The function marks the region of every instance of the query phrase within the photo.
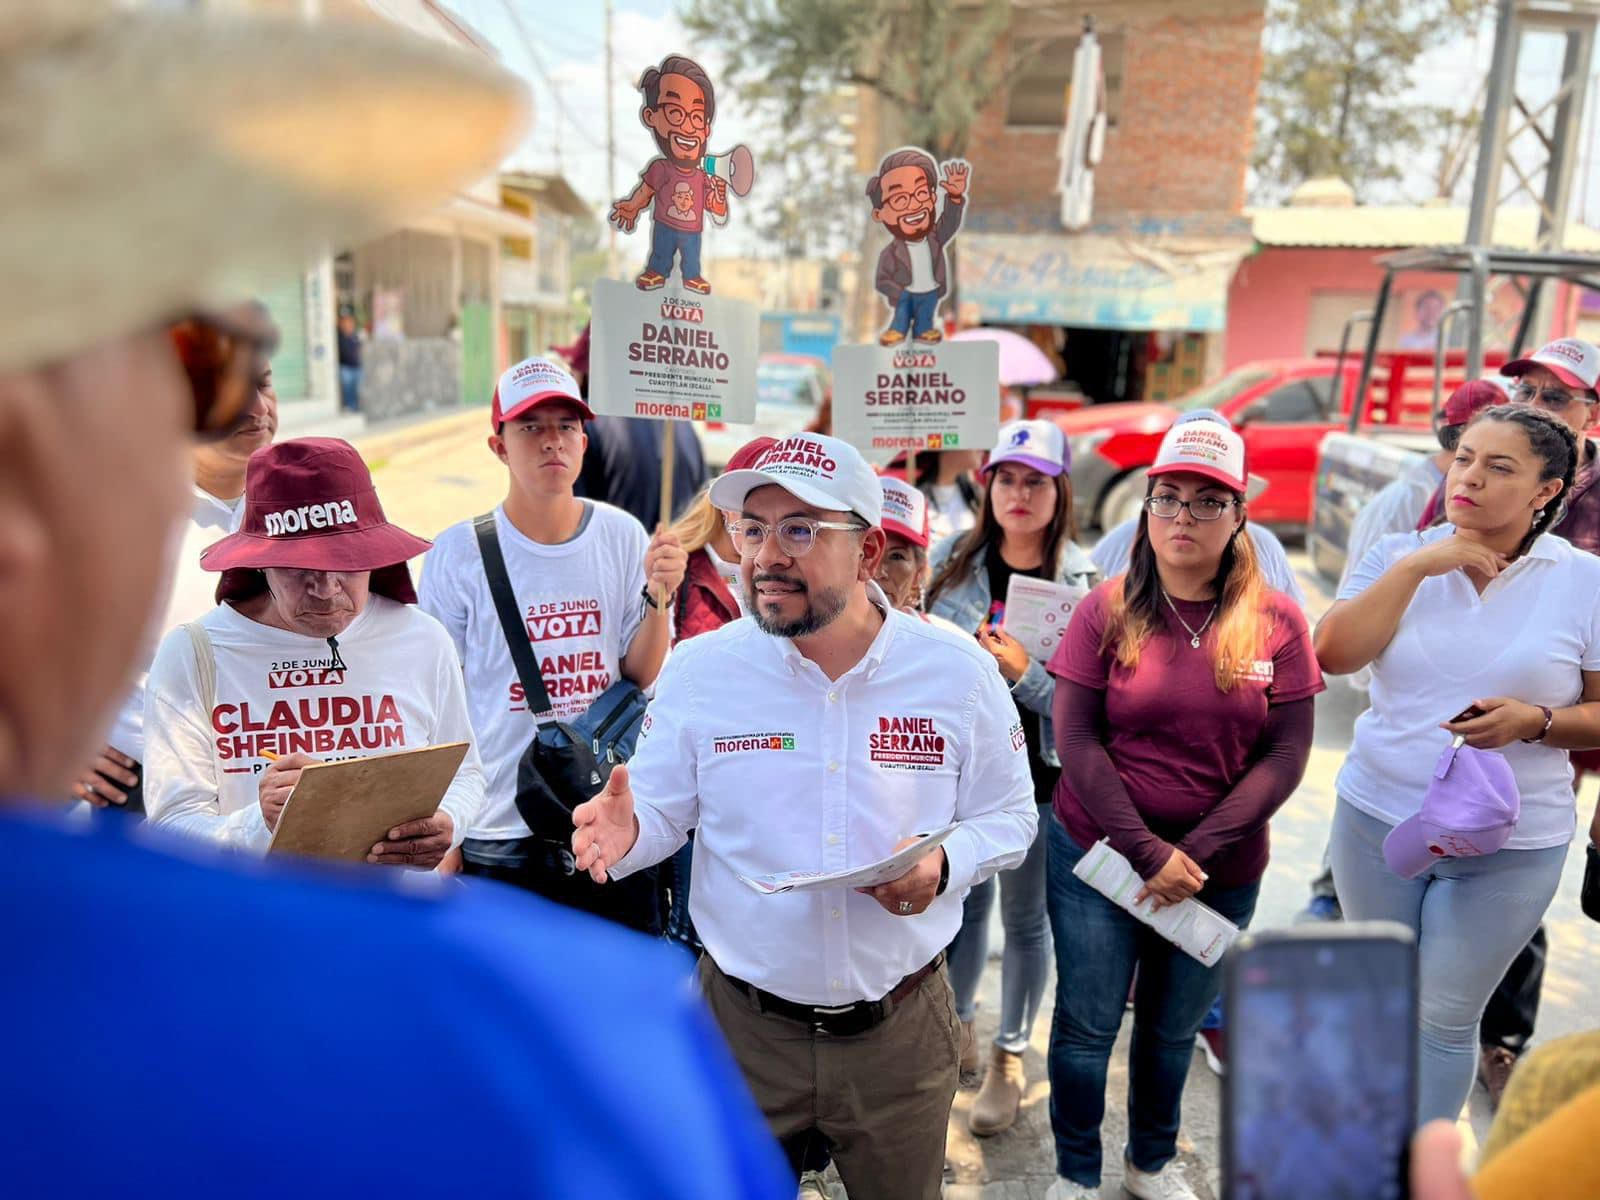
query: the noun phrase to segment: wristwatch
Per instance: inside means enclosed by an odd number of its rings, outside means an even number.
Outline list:
[[[950,880],[950,861],[946,852],[942,859],[939,882],[936,891],[936,896],[944,894],[948,887]]]

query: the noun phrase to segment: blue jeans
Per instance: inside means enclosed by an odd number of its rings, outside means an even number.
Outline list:
[[[1558,887],[1567,851],[1565,846],[1536,850],[1503,850],[1488,856],[1441,859],[1417,879],[1405,880],[1387,869],[1381,846],[1392,826],[1338,800],[1332,826],[1331,851],[1335,881],[1345,917],[1354,920],[1386,919],[1399,922],[1416,932],[1420,959],[1420,1062],[1418,1080],[1418,1124],[1437,1118],[1456,1119],[1469,1094],[1475,1072],[1480,1018],[1498,982],[1537,928]]]
[[[903,291],[895,305],[891,328],[903,334],[917,335],[933,329],[940,296],[937,290],[920,293]]]
[[[670,939],[697,953],[703,948],[689,912],[689,896],[693,856],[693,838],[691,833],[690,839],[661,866],[661,879],[670,892],[670,904],[667,910],[666,933]]]
[[[340,364],[338,368],[342,410],[346,412],[359,412],[359,391],[362,369],[359,365]]]
[[[1026,1050],[1047,983],[1051,960],[1049,921],[1046,906],[1046,866],[1050,809],[1041,806],[1038,832],[1024,860],[1014,868],[1003,871],[972,888],[964,902],[962,926],[949,948],[950,970],[958,1017],[965,1022],[974,1019],[976,995],[987,957],[989,917],[998,880],[1004,938],[1001,979],[1001,1021],[994,1045],[1016,1055]]]
[[[1053,815],[1049,821],[1048,884],[1050,918],[1056,949],[1057,987],[1048,1058],[1051,1092],[1050,1111],[1059,1175],[1089,1188],[1099,1184],[1102,1164],[1101,1132],[1109,1061],[1137,966],[1129,1079],[1129,1139],[1126,1156],[1140,1170],[1156,1172],[1175,1156],[1182,1096],[1194,1050],[1195,1037],[1221,986],[1221,971],[1200,964],[1072,875],[1084,853]],[[1230,888],[1207,885],[1198,898],[1243,929],[1253,914],[1259,888],[1258,882]]]
[[[701,233],[680,231],[658,220],[652,224],[651,251],[646,265],[646,270],[668,278],[672,273],[674,256],[679,258],[682,281],[701,278]]]

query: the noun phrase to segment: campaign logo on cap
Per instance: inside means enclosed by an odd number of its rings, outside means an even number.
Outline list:
[[[1425,872],[1438,858],[1480,856],[1498,852],[1511,837],[1520,816],[1520,794],[1512,768],[1502,754],[1461,745],[1458,739],[1440,755],[1419,811],[1394,827],[1383,841],[1383,857],[1393,873],[1411,879]]]
[[[1000,427],[997,443],[983,469],[986,473],[1005,462],[1016,462],[1030,467],[1050,476],[1057,476],[1070,468],[1070,454],[1064,434],[1053,422],[1035,419],[1010,422]]]
[[[1191,473],[1206,477],[1237,493],[1246,494],[1250,489],[1243,439],[1225,418],[1210,410],[1195,410],[1176,421],[1163,438],[1154,463],[1147,472],[1148,477],[1177,473]]]
[[[1526,373],[1535,366],[1542,366],[1550,370],[1564,383],[1573,388],[1594,392],[1600,379],[1600,349],[1588,342],[1573,338],[1564,338],[1548,343],[1531,356],[1506,363],[1500,370],[1503,375],[1515,377]]]
[[[822,509],[852,512],[875,528],[881,523],[882,495],[877,476],[853,445],[832,436],[804,433],[783,438],[760,456],[752,469],[727,471],[714,482],[709,495],[714,506],[729,511],[740,511],[749,492],[763,486],[778,485],[803,502]]]
[[[494,393],[491,414],[492,424],[497,427],[547,403],[559,401],[573,405],[587,421],[594,415],[582,398],[578,384],[570,372],[556,362],[540,357],[534,357],[522,361],[507,369],[501,376]]]
[[[901,537],[921,547],[927,547],[930,539],[928,508],[926,498],[920,490],[901,479],[891,476],[882,476],[880,480],[882,495],[882,528],[887,532]]]

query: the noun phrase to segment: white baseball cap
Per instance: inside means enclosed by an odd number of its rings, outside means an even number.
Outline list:
[[[496,428],[543,404],[557,401],[569,403],[577,409],[585,420],[593,420],[593,413],[583,399],[577,382],[566,368],[553,360],[536,356],[524,360],[507,369],[500,378],[494,393],[491,408],[491,422]]]
[[[1533,355],[1506,363],[1501,369],[1501,374],[1510,377],[1520,376],[1536,366],[1542,366],[1550,370],[1564,383],[1573,388],[1594,392],[1600,379],[1600,349],[1588,342],[1574,338],[1563,338],[1546,344]]]
[[[1035,419],[1008,422],[999,428],[997,443],[983,469],[985,473],[1006,462],[1018,462],[1050,476],[1057,476],[1070,469],[1070,452],[1064,435],[1060,428],[1050,421]]]
[[[888,533],[894,534],[924,548],[928,546],[930,539],[930,524],[926,497],[919,489],[899,478],[887,475],[880,477],[882,496],[882,528]]]
[[[1224,417],[1214,411],[1202,409],[1183,414],[1163,437],[1153,465],[1147,471],[1148,478],[1177,473],[1192,473],[1211,479],[1237,493],[1248,494],[1251,489],[1243,438]]]
[[[883,495],[878,477],[855,447],[840,439],[820,434],[804,433],[784,437],[759,457],[752,468],[726,472],[711,485],[710,498],[715,508],[740,512],[750,491],[769,485],[779,486],[804,503],[826,510],[850,511],[872,527],[878,527],[882,521]]]

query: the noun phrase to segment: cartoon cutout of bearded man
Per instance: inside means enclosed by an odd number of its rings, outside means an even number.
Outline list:
[[[879,255],[875,280],[876,289],[894,311],[890,323],[880,334],[880,345],[893,346],[912,338],[928,345],[942,340],[937,321],[938,305],[949,289],[945,249],[961,228],[971,167],[964,160],[951,160],[936,168],[934,159],[921,149],[904,148],[885,155],[865,191],[873,207],[873,219],[886,227],[892,239]],[[938,197],[941,188],[945,194],[941,212]]]
[[[631,234],[642,211],[653,202],[651,250],[645,269],[636,279],[638,289],[648,291],[663,287],[677,260],[684,288],[705,295],[712,290],[701,269],[701,240],[706,212],[721,220],[727,217],[728,180],[707,172],[707,144],[715,111],[714,87],[706,73],[696,62],[682,55],[670,55],[642,74],[638,85],[644,99],[639,119],[654,136],[660,155],[646,166],[633,193],[613,203],[608,218],[620,231]]]

